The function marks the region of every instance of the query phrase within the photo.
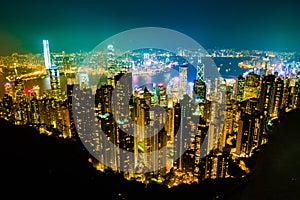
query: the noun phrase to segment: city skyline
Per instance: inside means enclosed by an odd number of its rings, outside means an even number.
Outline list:
[[[33,188],[36,184],[49,191],[47,184],[54,186],[53,193],[65,190],[69,195],[89,191],[88,193],[108,194],[107,199],[176,198],[178,194],[185,194],[186,198],[229,199],[265,199],[281,197],[288,200],[297,196],[299,181],[299,135],[296,128],[300,113],[300,30],[300,14],[297,10],[300,4],[289,0],[261,1],[256,0],[250,1],[220,0],[204,1],[188,0],[183,2],[151,1],[114,1],[104,0],[46,1],[30,0],[26,2],[17,0],[12,3],[8,2],[1,13],[0,38],[0,129],[2,141],[1,154],[3,158],[0,172],[6,187],[22,188],[26,185]]]
[[[205,185],[211,181],[218,184],[210,189],[222,190],[227,182],[229,191],[203,194],[203,196],[212,195],[217,198],[228,195],[234,188],[246,182],[255,170],[255,159],[268,143],[272,143],[271,132],[289,111],[297,112],[300,105],[300,64],[294,54],[250,51],[218,50],[205,55],[197,49],[195,51],[179,48],[176,54],[154,48],[135,50],[118,57],[113,45],[109,44],[104,51],[95,51],[85,59],[85,53],[71,54],[50,52],[48,40],[43,40],[44,54],[16,54],[0,57],[2,64],[1,73],[4,90],[4,96],[0,100],[0,118],[6,120],[11,126],[32,128],[31,132],[37,131],[41,137],[49,137],[68,145],[76,145],[81,152],[88,170],[92,170],[88,165],[98,171],[91,172],[94,180],[105,180],[100,176],[112,173],[127,181],[125,185],[143,183],[147,192],[148,185],[155,185],[171,192],[174,187],[191,185],[189,190],[194,191],[193,187]],[[206,72],[205,67],[214,68],[216,65],[204,64],[206,59],[218,59],[222,61],[217,65],[222,72],[233,71],[234,77],[229,78],[205,76]],[[50,169],[50,173],[42,173],[46,180],[58,181],[65,178],[66,172],[56,176],[52,174],[51,164],[44,167]],[[79,185],[81,178],[90,183],[90,175],[76,175],[77,164],[68,170],[75,170],[71,176]],[[25,162],[32,165],[31,170],[35,171],[36,163],[48,162],[50,158],[39,155],[33,161]],[[131,193],[125,186],[122,193],[112,188],[112,195],[125,196]],[[132,83],[143,77],[150,81],[150,87]],[[195,68],[197,73],[192,73],[194,84],[188,84],[189,68]],[[284,180],[284,184],[296,185],[297,175],[292,175],[291,179]],[[181,58],[197,58],[188,60],[197,63],[197,68]],[[154,79],[156,74],[165,73],[162,79]],[[241,75],[236,68],[245,68],[246,73]],[[19,173],[16,177],[27,177],[29,173]],[[169,76],[177,67],[176,77]],[[62,160],[51,161],[61,166]],[[64,151],[56,152],[62,157]],[[26,160],[26,156],[15,160]],[[242,58],[242,63],[234,61]],[[277,154],[269,156],[275,159]],[[73,164],[70,159],[66,164]],[[97,82],[92,81],[94,75]],[[50,87],[45,89],[45,83]],[[82,69],[83,57],[85,61]],[[112,176],[109,180],[115,180]],[[293,196],[293,193],[285,196]]]
[[[7,2],[0,14],[1,19],[0,44],[0,55],[9,55],[14,52],[25,53],[31,53],[42,52],[38,44],[41,39],[49,39],[52,45],[52,52],[60,52],[64,50],[68,52],[77,51],[89,51],[104,40],[120,32],[139,27],[160,27],[172,29],[179,31],[194,39],[205,48],[212,48],[216,47],[246,49],[260,49],[282,51],[300,51],[298,35],[300,34],[299,21],[298,2],[280,1],[223,1],[219,0],[211,1],[185,1],[185,3],[173,3],[162,1],[143,2],[134,0],[129,2],[118,1],[114,2],[106,1],[54,1],[21,1]]]

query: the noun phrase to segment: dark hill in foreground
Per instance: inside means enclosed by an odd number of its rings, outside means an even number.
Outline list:
[[[300,112],[298,109],[286,114],[286,117],[281,120],[280,124],[273,129],[270,133],[270,137],[269,141],[257,155],[253,164],[252,171],[246,186],[235,191],[226,198],[229,200],[300,200]]]
[[[98,197],[104,199],[140,199],[146,197],[151,199],[158,198],[176,198],[184,193],[186,197],[191,198],[196,196],[199,199],[210,199],[231,187],[234,182],[238,182],[238,180],[209,180],[200,185],[182,185],[169,189],[165,186],[157,184],[148,184],[147,186],[139,182],[126,180],[119,174],[108,171],[104,173],[96,170],[88,160],[90,156],[80,142],[61,138],[56,138],[49,136],[39,134],[33,127],[23,126],[14,126],[5,121],[0,119],[0,130],[1,143],[0,147],[1,165],[0,171],[1,195],[3,196],[28,198],[70,197]]]
[[[1,162],[0,175],[1,191],[0,195],[7,193],[10,197],[14,196],[27,197],[43,197],[62,195],[66,195],[71,197],[75,197],[79,195],[90,195],[95,192],[104,194],[109,197],[119,193],[117,192],[122,189],[117,186],[121,186],[124,179],[117,175],[113,174],[109,175],[96,170],[88,160],[89,155],[80,142],[39,134],[33,127],[23,126],[14,126],[3,120],[0,120],[0,133],[1,141],[0,148]]]
[[[20,197],[44,198],[65,196],[72,197],[96,197],[100,199],[142,199],[145,197],[152,199],[169,198],[177,199],[178,196],[182,195],[186,198],[205,199],[217,199],[240,200],[280,199],[289,200],[299,199],[300,163],[299,165],[300,145],[300,111],[297,110],[290,113],[284,118],[280,124],[270,135],[270,142],[257,154],[251,174],[246,182],[238,180],[208,180],[199,185],[183,185],[169,189],[160,185],[149,185],[146,187],[141,183],[126,180],[120,175],[113,173],[103,173],[96,170],[88,161],[89,155],[85,150],[81,143],[70,140],[56,138],[40,134],[32,127],[14,126],[5,121],[0,118],[0,146],[1,166],[0,170],[1,196]]]

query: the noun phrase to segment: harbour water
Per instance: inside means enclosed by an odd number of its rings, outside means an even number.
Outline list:
[[[208,58],[202,60],[206,68],[219,68],[219,73],[222,77],[227,78],[233,78],[246,72],[246,69],[240,68],[238,65],[238,63],[248,59],[246,58],[238,58],[222,57],[213,58],[214,63],[211,63],[212,59]],[[140,76],[133,77],[133,87],[137,86],[141,86],[146,84],[147,87],[151,87],[151,83],[161,83],[159,82],[167,83],[171,79],[176,76],[178,76],[178,69],[171,69],[171,73],[165,73],[151,77],[147,76],[146,77]],[[45,78],[41,78],[26,80],[24,82],[26,88],[31,88],[37,84],[40,88],[40,94],[50,89],[50,83],[49,76]],[[0,73],[0,98],[2,98],[4,94],[4,85],[7,81],[4,73]],[[67,80],[66,76],[62,75],[60,77],[60,83],[62,92],[66,92]],[[195,79],[196,75],[196,68],[191,68],[188,72],[188,81],[191,82]],[[93,77],[92,80],[97,80],[97,77]]]

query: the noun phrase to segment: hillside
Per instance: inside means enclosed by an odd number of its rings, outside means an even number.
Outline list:
[[[84,196],[89,197],[94,197],[95,195],[106,196],[106,199],[139,199],[143,197],[154,198],[165,197],[174,198],[183,193],[184,193],[186,198],[209,199],[217,199],[240,200],[281,199],[290,200],[299,199],[300,164],[299,160],[300,150],[299,146],[300,142],[300,138],[298,125],[300,117],[300,111],[296,110],[288,114],[281,122],[270,134],[270,141],[255,157],[252,161],[252,172],[248,178],[244,180],[208,180],[198,185],[182,185],[169,189],[164,186],[155,184],[145,185],[141,183],[124,179],[121,175],[111,172],[102,173],[94,168],[88,161],[89,155],[80,142],[61,138],[61,139],[39,134],[33,127],[19,126],[15,126],[10,124],[4,120],[0,119],[0,133],[1,141],[0,150],[1,160],[0,181],[2,186],[1,191],[1,195],[8,195],[12,198],[17,197],[22,194],[22,198],[29,197],[40,197],[42,195],[55,197],[59,195],[70,197]]]
[[[300,110],[293,110],[284,117],[281,121],[270,133],[269,141],[259,153],[255,157],[249,178],[245,186],[236,190],[227,197],[228,200],[253,200],[251,199],[260,200],[272,199],[292,200],[296,200],[300,199],[300,128],[299,124],[300,120]]]

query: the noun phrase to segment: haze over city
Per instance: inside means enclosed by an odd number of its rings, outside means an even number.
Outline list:
[[[61,1],[57,0],[47,1],[30,0],[26,1],[17,0],[3,2],[0,17],[0,55],[9,55],[14,52],[23,53],[37,53],[43,51],[39,44],[42,39],[47,39],[52,43],[52,52],[60,52],[64,50],[68,52],[81,51],[89,51],[102,41],[122,31],[140,27],[160,27],[172,29],[179,31],[194,39],[206,49],[218,47],[223,48],[252,49],[260,49],[282,51],[300,51],[299,37],[300,33],[300,23],[299,2],[290,0],[283,1],[279,0],[272,1],[248,0],[244,1],[224,0],[201,1],[191,0],[175,2],[165,1],[140,1],[136,0],[124,1],[113,1],[107,0],[101,1],[91,0]]]

